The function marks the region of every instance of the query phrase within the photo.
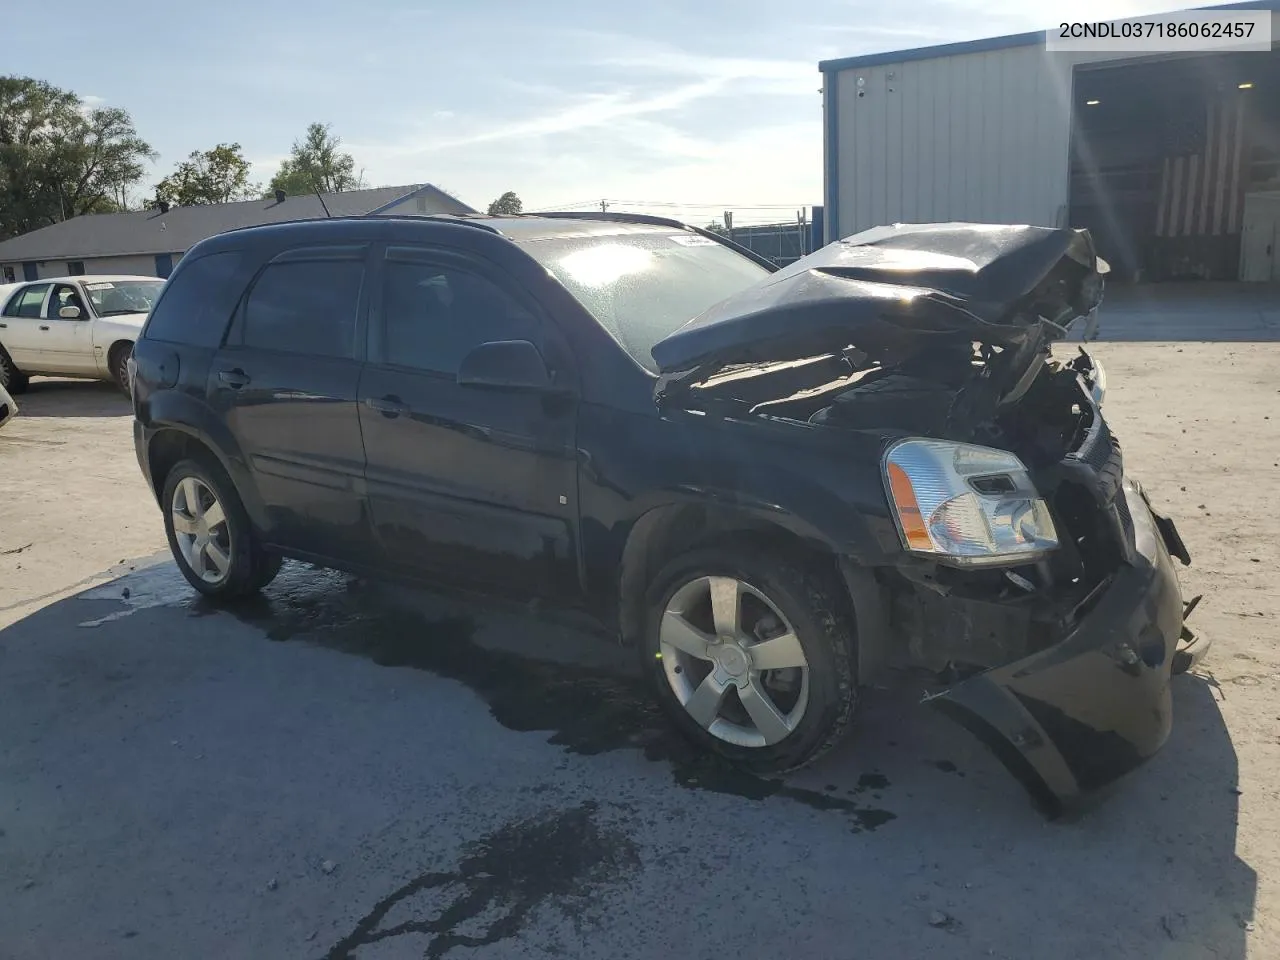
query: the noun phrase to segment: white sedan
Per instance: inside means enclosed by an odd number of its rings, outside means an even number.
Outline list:
[[[30,374],[73,376],[112,380],[129,394],[128,359],[142,326],[165,281],[154,277],[88,275],[43,280],[0,286],[0,384],[14,395],[25,391]]]

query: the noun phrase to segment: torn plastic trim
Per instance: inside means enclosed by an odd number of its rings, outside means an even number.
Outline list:
[[[928,702],[971,731],[993,751],[1048,816],[1056,816],[1077,803],[1085,795],[1125,775],[1156,753],[1168,738],[1172,720],[1170,681],[1183,632],[1184,607],[1166,540],[1137,485],[1126,481],[1122,490],[1134,521],[1135,561],[1121,567],[1091,611],[1058,643],[1014,662],[968,678],[929,698]]]

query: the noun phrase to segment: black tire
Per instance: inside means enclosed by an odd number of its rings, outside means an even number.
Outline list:
[[[279,571],[281,559],[262,550],[255,539],[250,521],[234,485],[219,464],[211,458],[183,459],[171,469],[165,480],[161,498],[166,534],[175,561],[186,579],[201,594],[213,600],[231,600],[255,594],[269,584]],[[210,491],[221,506],[225,519],[225,527],[220,534],[221,549],[227,553],[230,561],[225,575],[212,582],[196,572],[179,544],[175,523],[175,497],[179,487],[187,478],[193,478]]]
[[[125,342],[114,345],[111,350],[108,363],[112,379],[125,395],[131,397],[131,391],[128,372],[128,361],[132,353],[133,344]]]
[[[1,346],[0,349],[0,384],[11,396],[26,392],[29,385],[29,379],[27,375],[18,370],[16,366]]]
[[[698,745],[757,775],[778,774],[804,766],[822,755],[843,737],[859,702],[855,671],[853,628],[838,580],[810,563],[781,552],[767,552],[752,543],[733,543],[693,551],[675,559],[658,573],[646,595],[641,663],[659,702],[685,736]],[[791,733],[772,745],[740,746],[711,734],[692,718],[671,687],[661,654],[659,635],[663,615],[678,590],[691,581],[707,576],[733,578],[764,594],[790,624],[800,642],[808,668],[808,704]]]

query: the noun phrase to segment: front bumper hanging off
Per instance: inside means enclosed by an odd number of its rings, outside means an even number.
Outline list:
[[[1136,549],[1131,562],[1120,569],[1094,607],[1062,641],[1045,650],[959,683],[929,701],[986,742],[1050,816],[1057,816],[1085,794],[1131,771],[1158,751],[1171,731],[1170,676],[1188,669],[1204,656],[1210,643],[1185,629],[1184,620],[1197,601],[1184,605],[1170,554],[1189,563],[1189,557],[1172,521],[1153,512],[1142,490],[1127,480],[1119,494],[1127,499]]]

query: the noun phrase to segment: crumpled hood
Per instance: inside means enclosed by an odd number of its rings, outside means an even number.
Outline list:
[[[853,345],[876,360],[918,346],[920,337],[949,337],[1009,346],[1020,342],[1045,319],[1062,326],[1094,309],[1102,297],[1102,275],[1108,271],[1086,230],[987,224],[899,224],[872,229],[829,245],[775,273],[767,279],[719,303],[656,344],[651,353],[662,374],[728,364],[795,359]]]

